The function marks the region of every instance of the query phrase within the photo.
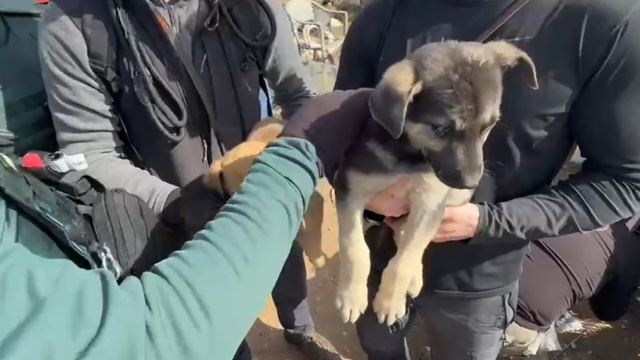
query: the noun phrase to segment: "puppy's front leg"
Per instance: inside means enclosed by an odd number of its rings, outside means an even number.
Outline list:
[[[450,189],[445,202],[447,207],[456,207],[461,206],[469,202],[472,197],[474,193],[474,190],[466,189],[458,189],[450,188]]]
[[[422,259],[424,251],[434,236],[443,215],[446,199],[449,188],[443,184],[432,174],[422,174],[415,176],[412,180],[412,189],[415,193],[411,198],[410,211],[404,223],[396,232],[397,251],[383,272],[381,285],[374,301],[373,306],[380,322],[386,322],[389,326],[406,314],[406,296],[417,297],[422,287]]]
[[[337,196],[336,201],[339,231],[339,250],[340,268],[337,289],[336,305],[340,312],[343,322],[351,321],[353,324],[366,309],[368,304],[368,296],[367,283],[370,267],[369,249],[365,241],[362,220],[364,209],[367,199],[350,191],[345,198]]]
[[[339,230],[339,243],[340,273],[338,281],[336,304],[341,313],[343,321],[355,322],[366,309],[368,304],[368,294],[367,283],[370,270],[370,253],[364,237],[363,215],[366,204],[376,194],[390,186],[397,180],[397,176],[392,176],[377,174],[366,174],[346,169],[338,173],[337,181],[335,185],[336,202]]]

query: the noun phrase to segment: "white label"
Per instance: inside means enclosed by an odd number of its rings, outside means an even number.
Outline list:
[[[68,167],[69,170],[78,171],[84,170],[88,168],[88,164],[84,155],[84,154],[69,155],[63,154],[64,161]]]
[[[64,157],[61,156],[49,162],[48,167],[54,171],[63,174],[69,172],[70,170],[64,158]]]

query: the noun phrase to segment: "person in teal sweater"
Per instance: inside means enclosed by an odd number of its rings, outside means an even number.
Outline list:
[[[356,139],[364,122],[369,118],[368,101],[369,89],[343,92],[339,91],[318,97],[292,116],[284,130],[287,135],[270,144],[256,161],[241,190],[232,197],[213,220],[181,248],[140,276],[127,278],[119,284],[109,271],[80,269],[59,251],[52,240],[26,217],[4,199],[0,199],[0,328],[0,360],[74,359],[107,360],[177,360],[226,360],[231,358],[259,314],[280,272],[318,179],[324,174],[330,178],[350,144]]]

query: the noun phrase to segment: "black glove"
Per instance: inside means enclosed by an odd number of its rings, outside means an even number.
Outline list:
[[[314,145],[320,162],[321,169],[326,177],[331,181],[340,162],[362,131],[366,122],[371,118],[368,105],[369,97],[373,89],[360,89],[347,91],[334,91],[317,97],[304,106],[287,121],[283,131],[280,137],[295,137],[305,139]]]
[[[225,203],[224,196],[217,191],[206,187],[203,182],[203,176],[199,176],[181,189],[174,190],[168,197],[165,203],[165,207],[160,218],[164,225],[174,231],[183,231],[188,240],[197,232],[203,229],[208,222],[214,219],[216,215]]]
[[[205,187],[200,176],[181,189],[174,190],[167,198],[165,207],[158,221],[151,231],[149,241],[127,273],[129,275],[139,276],[144,272],[150,270],[153,265],[165,259],[183,246],[185,242],[191,240],[196,233],[204,228],[209,221],[213,220],[225,202],[223,196],[216,191]]]

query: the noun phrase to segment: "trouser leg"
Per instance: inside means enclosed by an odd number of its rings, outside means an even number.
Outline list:
[[[384,323],[379,323],[376,314],[374,313],[371,305],[381,281],[381,274],[376,272],[372,271],[369,278],[369,305],[365,313],[361,315],[356,324],[357,335],[361,346],[369,360],[410,360],[409,351],[406,340],[406,335],[409,329],[413,319],[411,311],[407,311],[406,315],[395,323],[391,328]]]
[[[310,311],[307,295],[307,277],[302,248],[298,242],[294,241],[289,255],[273,290],[272,295],[279,319],[280,323],[287,332],[291,333],[302,334],[311,333],[314,329],[314,323]]]
[[[513,320],[517,303],[517,286],[513,291],[505,295],[483,298],[449,297],[431,293],[421,296],[415,304],[416,311],[424,318],[431,347],[431,360],[495,360],[500,353],[506,329]]]
[[[361,315],[356,324],[357,335],[361,346],[369,360],[411,360],[406,340],[406,336],[413,318],[412,312],[408,310],[406,315],[391,327],[384,324],[379,323],[371,305],[381,283],[382,272],[395,252],[392,242],[384,241],[390,234],[388,229],[373,229],[368,233],[367,241],[371,251],[371,269],[368,281],[368,299],[369,305],[365,313]]]
[[[235,354],[233,358],[233,360],[251,360],[252,358],[252,354],[250,349],[246,340],[243,340]]]

